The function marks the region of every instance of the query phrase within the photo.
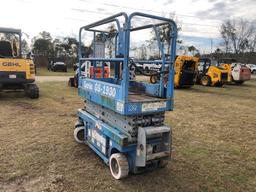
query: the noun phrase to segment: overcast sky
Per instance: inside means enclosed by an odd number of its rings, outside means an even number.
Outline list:
[[[243,18],[254,22],[256,18],[256,0],[104,0],[17,0],[3,0],[1,3],[0,22],[1,27],[21,28],[25,32],[31,37],[44,30],[50,32],[53,37],[70,36],[77,36],[79,28],[83,25],[90,23],[111,15],[115,13],[123,11],[129,13],[137,11],[163,16],[175,15],[175,19],[182,27],[181,37],[184,39],[186,44],[194,44],[201,49],[209,49],[211,37],[215,48],[218,44],[219,32],[219,27],[223,20],[230,18]]]

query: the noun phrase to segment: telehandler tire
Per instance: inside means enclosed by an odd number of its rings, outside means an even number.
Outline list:
[[[25,87],[25,92],[26,96],[30,97],[31,99],[35,99],[39,98],[39,89],[37,85],[35,84],[27,84]]]
[[[115,153],[110,156],[109,165],[111,173],[114,178],[118,180],[124,178],[128,176],[129,172],[129,167],[127,158],[124,154],[120,153]]]
[[[217,83],[216,84],[217,87],[221,87],[225,84],[223,82],[219,82]]]
[[[236,85],[242,85],[244,82],[245,81],[234,81]]]
[[[209,86],[211,82],[210,77],[205,75],[203,77],[202,75],[201,81],[200,79],[201,85],[205,86]]]
[[[165,168],[168,164],[168,160],[164,159],[163,159],[161,160],[160,160],[158,165],[160,169],[161,168]]]

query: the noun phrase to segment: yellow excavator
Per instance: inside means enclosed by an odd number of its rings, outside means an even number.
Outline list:
[[[21,38],[22,34],[20,29],[0,28],[0,39],[1,37],[0,44],[0,91],[6,90],[17,91],[23,90],[26,96],[30,97],[32,99],[39,98],[39,90],[38,86],[34,83],[35,81],[35,66],[33,62],[30,58],[22,58],[21,42]]]
[[[191,56],[183,55],[178,55],[180,56],[176,56],[176,58],[174,68],[175,72],[174,81],[174,87],[177,88],[189,88],[193,86],[195,84],[196,80],[197,73],[198,67],[199,58]],[[150,77],[150,82],[154,84],[160,79],[160,75],[156,75],[152,74]],[[167,75],[165,75],[165,82],[167,82]],[[164,74],[168,74],[167,72]]]
[[[197,78],[197,82],[202,85],[205,86],[218,86],[220,87],[227,83],[228,79],[228,70],[221,66],[217,66],[213,65],[212,60],[208,58],[203,58],[198,62],[200,63]]]

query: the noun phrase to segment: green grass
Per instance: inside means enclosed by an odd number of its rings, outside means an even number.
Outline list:
[[[47,70],[46,66],[45,68],[40,67],[42,68],[37,68],[37,74],[35,75],[40,76],[74,76],[75,72],[72,68],[68,68],[68,71],[66,72],[55,72]]]

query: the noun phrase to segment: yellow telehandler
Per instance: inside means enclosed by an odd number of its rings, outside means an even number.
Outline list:
[[[35,81],[35,66],[33,62],[30,58],[22,58],[21,41],[21,37],[22,35],[21,30],[17,29],[5,28],[0,28],[0,39],[1,37],[0,44],[0,91],[6,90],[10,90],[15,91],[21,90],[25,91],[26,96],[30,97],[32,99],[39,98],[39,90],[38,86],[34,83]]]

